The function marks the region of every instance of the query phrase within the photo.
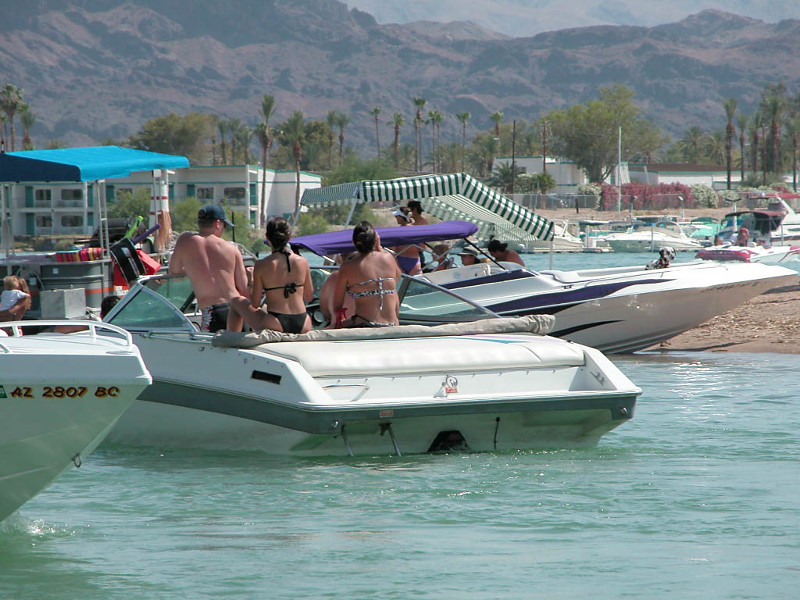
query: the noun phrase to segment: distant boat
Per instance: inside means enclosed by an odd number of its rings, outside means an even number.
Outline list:
[[[696,251],[703,247],[700,242],[689,237],[677,222],[670,220],[647,221],[638,219],[633,221],[627,231],[620,233],[613,233],[605,236],[606,243],[616,252],[645,252],[656,251],[662,247],[670,247],[677,251]]]
[[[740,211],[728,213],[723,218],[719,235],[725,241],[731,240],[741,227],[747,227],[752,240],[757,241],[761,240],[768,244],[785,245],[791,243],[800,243],[800,214],[796,213],[786,201],[777,196],[772,199],[770,209],[759,209]]]

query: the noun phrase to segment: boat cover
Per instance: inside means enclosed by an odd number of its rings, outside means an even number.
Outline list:
[[[211,343],[216,347],[249,348],[263,344],[292,341],[296,342],[412,338],[509,333],[529,333],[539,335],[544,335],[551,331],[555,322],[555,317],[551,315],[528,315],[523,317],[509,317],[479,320],[466,323],[451,323],[434,326],[416,325],[404,325],[381,328],[359,328],[314,330],[304,334],[291,334],[269,330],[245,333],[223,330],[217,333]]]
[[[93,181],[125,177],[134,172],[189,167],[189,162],[186,157],[145,151],[115,146],[99,146],[93,147],[69,148],[0,153],[0,182],[71,181]]]
[[[425,211],[443,220],[457,219],[470,221],[478,224],[479,236],[483,238],[551,240],[554,236],[553,222],[520,205],[464,173],[429,175],[388,180],[370,180],[305,190],[300,204],[309,207],[322,207],[358,203],[386,202],[397,203],[410,200],[419,200]]]
[[[465,221],[450,221],[429,225],[422,225],[410,227],[385,227],[375,229],[380,237],[382,245],[391,247],[409,245],[441,240],[447,240],[467,237],[475,233],[478,228],[476,224]],[[291,243],[293,247],[305,248],[321,256],[353,252],[355,250],[352,240],[352,228],[324,233],[292,238]]]

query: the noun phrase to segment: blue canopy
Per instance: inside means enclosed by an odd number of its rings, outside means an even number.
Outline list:
[[[382,246],[403,246],[434,241],[466,238],[476,232],[478,228],[476,224],[464,221],[449,221],[428,225],[399,226],[376,228]],[[353,233],[351,228],[326,233],[292,238],[291,242],[292,246],[308,249],[321,256],[352,252],[355,250],[352,240]]]
[[[93,181],[125,177],[134,172],[174,168],[184,168],[189,166],[188,158],[182,156],[157,153],[116,146],[101,146],[97,147],[72,148],[0,153],[0,182],[34,182]]]

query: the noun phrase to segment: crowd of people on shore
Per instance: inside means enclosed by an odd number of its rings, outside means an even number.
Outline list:
[[[198,211],[197,232],[185,232],[177,240],[169,264],[169,274],[186,274],[193,286],[201,316],[200,330],[211,332],[222,330],[242,331],[245,325],[255,331],[267,329],[288,333],[306,333],[312,329],[306,306],[315,297],[309,262],[291,249],[292,226],[283,217],[273,217],[266,226],[266,241],[272,250],[269,255],[256,261],[252,268],[246,268],[240,251],[221,237],[226,227],[233,227],[221,205],[209,204]],[[354,227],[352,237],[355,252],[335,257],[339,268],[330,275],[319,291],[320,310],[331,328],[373,327],[389,327],[399,324],[399,303],[397,288],[403,273],[415,275],[423,272],[422,251],[426,248],[413,244],[387,249],[382,246],[379,234],[370,222],[362,221]],[[419,201],[411,201],[393,213],[399,227],[428,224]],[[449,244],[441,243],[432,248],[433,261],[423,268],[428,272],[456,267]],[[519,254],[497,239],[488,244],[488,252],[494,260],[524,264]],[[465,266],[481,261],[476,247],[465,245],[460,254],[461,264]]]

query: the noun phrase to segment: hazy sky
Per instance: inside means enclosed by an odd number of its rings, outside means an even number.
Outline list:
[[[351,8],[358,8],[371,14],[381,23],[425,20],[441,22],[467,20],[504,34],[517,37],[534,35],[545,31],[604,24],[650,26],[677,21],[706,9],[716,9],[773,23],[785,19],[800,19],[800,0],[341,0]]]

